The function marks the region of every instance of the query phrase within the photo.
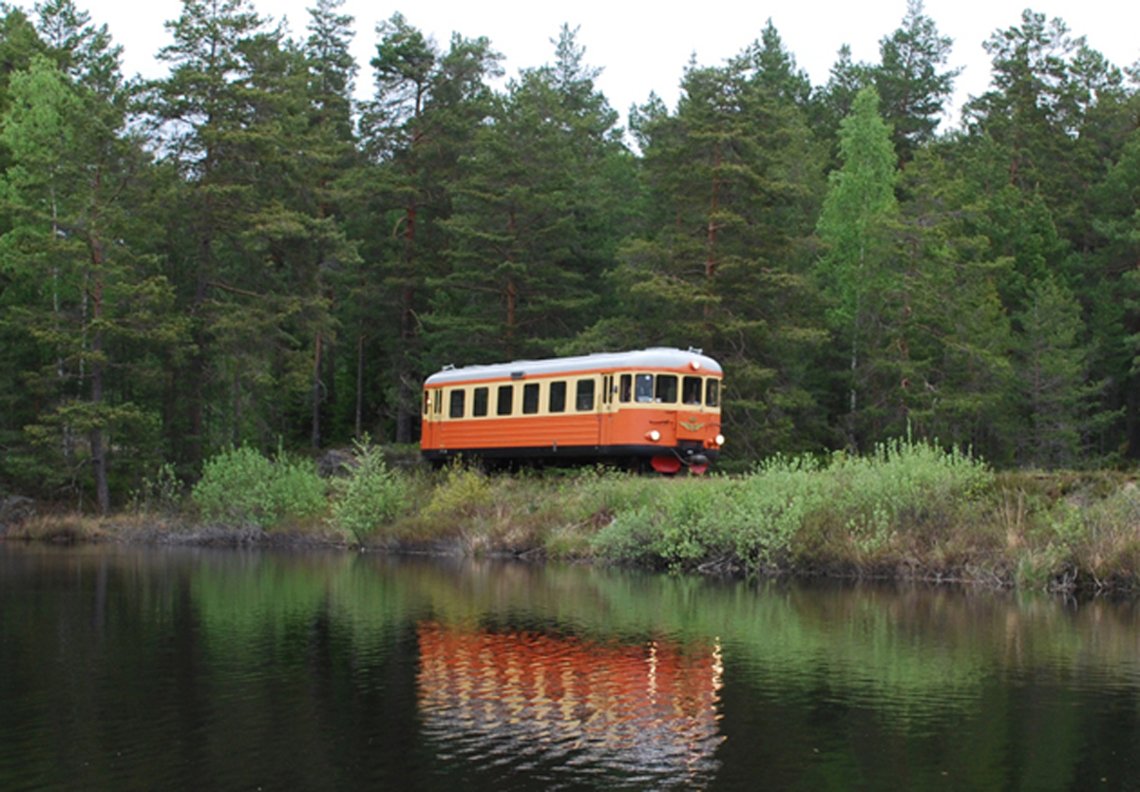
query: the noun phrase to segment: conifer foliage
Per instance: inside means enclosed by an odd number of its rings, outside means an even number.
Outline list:
[[[652,94],[624,120],[597,85],[602,68],[571,24],[552,32],[549,60],[505,75],[492,40],[459,34],[439,43],[398,12],[369,32],[375,55],[364,65],[353,61],[354,22],[339,0],[316,0],[299,35],[248,0],[185,0],[153,53],[168,71],[152,81],[124,79],[112,33],[69,0],[44,0],[30,10],[0,5],[0,381],[0,495],[13,490],[106,511],[161,466],[192,482],[223,448],[318,450],[370,436],[380,441],[416,442],[421,380],[440,366],[661,344],[702,347],[726,366],[726,465],[744,466],[782,452],[868,449],[902,435],[971,447],[999,466],[1056,467],[1126,462],[1140,457],[1139,67],[1112,64],[1061,21],[1028,11],[983,42],[951,42],[918,0],[909,0],[899,26],[879,39],[879,62],[856,62],[844,46],[824,85],[814,86],[770,20],[737,55],[719,64],[688,63],[674,107]],[[958,72],[948,66],[953,47],[981,43],[992,58],[992,84],[966,104],[960,125],[944,118]]]

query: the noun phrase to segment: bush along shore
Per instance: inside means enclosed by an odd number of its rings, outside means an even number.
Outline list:
[[[1064,591],[1140,592],[1140,489],[1131,475],[1115,472],[996,472],[972,456],[921,442],[897,441],[879,446],[867,456],[772,458],[744,474],[652,479],[601,468],[490,476],[462,464],[437,472],[395,464],[384,450],[362,443],[345,455],[336,475],[322,478],[314,461],[280,453],[270,458],[249,448],[232,449],[208,461],[197,484],[185,495],[169,467],[136,491],[131,507],[112,517],[95,519],[71,514],[37,513],[21,500],[22,512],[0,524],[7,539],[93,540],[343,546],[369,550],[495,554],[622,563],[662,569],[744,575],[820,575],[958,582]]]

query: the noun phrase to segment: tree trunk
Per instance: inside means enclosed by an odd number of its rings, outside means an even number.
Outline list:
[[[189,387],[189,436],[187,440],[188,460],[196,470],[204,458],[204,413],[207,342],[204,317],[212,243],[208,233],[199,241],[199,257],[197,279],[191,311],[192,325],[191,333],[194,352],[190,357],[187,375]]]
[[[412,347],[415,335],[414,328],[414,311],[412,302],[414,298],[414,288],[410,285],[404,288],[401,313],[401,336],[402,344],[398,354],[399,368],[398,374],[396,443],[406,444],[413,443],[413,418],[418,415],[418,411],[413,412],[413,405],[418,406],[418,396],[412,389],[412,382],[415,376],[412,366]]]
[[[104,337],[101,327],[103,311],[103,272],[104,254],[100,240],[95,236],[90,243],[92,274],[91,290],[92,304],[91,322],[94,329],[91,346],[91,401],[96,420],[89,434],[97,504],[101,514],[107,514],[110,509],[110,501],[107,460],[104,434],[101,423],[103,419],[100,414],[104,399],[105,369],[103,358]]]
[[[315,451],[321,447],[321,421],[320,417],[321,397],[322,340],[322,334],[318,331],[315,338],[312,383],[311,446]]]
[[[515,281],[512,277],[507,283],[505,291],[506,305],[506,332],[505,336],[506,348],[506,357],[513,360],[516,356],[517,307],[518,293]]]
[[[412,362],[412,352],[416,334],[414,303],[415,293],[414,282],[415,236],[416,232],[417,206],[414,201],[407,206],[405,214],[404,247],[405,286],[402,293],[401,310],[401,346],[398,357],[398,368],[396,442],[406,444],[413,443],[413,421],[418,415],[418,393],[413,391],[412,384],[416,377]]]
[[[363,401],[364,388],[363,384],[364,368],[364,333],[359,333],[357,341],[355,418],[354,429],[354,437],[359,440],[362,436],[362,423]]]

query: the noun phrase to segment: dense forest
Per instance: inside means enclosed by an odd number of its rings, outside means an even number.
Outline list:
[[[505,76],[492,41],[458,35],[439,45],[396,14],[378,26],[366,76],[348,53],[355,25],[337,0],[314,0],[304,34],[295,38],[246,0],[185,0],[157,54],[168,74],[154,81],[125,78],[111,33],[68,0],[43,0],[32,9],[0,4],[0,489],[108,509],[164,464],[191,480],[209,455],[235,444],[300,451],[346,445],[354,436],[405,444],[418,440],[419,383],[438,366],[661,345],[702,347],[727,369],[726,448],[738,462],[787,453],[863,449],[904,433],[970,448],[995,465],[1042,468],[1126,464],[1140,455],[1140,68],[1113,65],[1059,21],[1028,11],[984,42],[992,61],[990,90],[968,100],[955,127],[943,121],[957,72],[947,66],[952,43],[913,0],[896,30],[883,34],[877,63],[857,62],[842,48],[824,85],[813,85],[770,22],[747,49],[719,65],[688,64],[675,108],[651,94],[622,129],[571,26],[555,33],[549,63]]]

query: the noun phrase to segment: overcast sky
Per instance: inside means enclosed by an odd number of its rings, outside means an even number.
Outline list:
[[[716,3],[627,0],[578,0],[566,4],[536,0],[422,0],[400,3],[372,0],[347,0],[342,11],[355,17],[354,53],[360,66],[357,94],[366,96],[373,85],[368,61],[374,53],[376,24],[398,11],[414,26],[446,48],[453,31],[470,38],[485,35],[503,56],[507,75],[552,61],[553,43],[563,22],[579,28],[578,43],[586,48],[586,63],[604,70],[597,85],[625,120],[630,104],[643,102],[653,90],[674,107],[682,73],[692,54],[701,66],[719,65],[757,39],[770,17],[785,45],[816,86],[825,83],[841,44],[850,44],[855,60],[878,62],[878,41],[898,28],[906,12],[906,1],[805,0],[796,2],[722,0]],[[1024,7],[1065,21],[1074,37],[1082,35],[1114,64],[1124,68],[1140,60],[1140,1],[1123,0],[925,0],[925,11],[941,32],[955,40],[950,65],[966,69],[958,79],[955,105],[987,89],[990,62],[981,45],[994,31],[1018,25]],[[163,22],[179,17],[181,0],[76,0],[80,8],[86,7],[95,24],[107,24],[114,40],[124,48],[125,73],[156,77],[164,74],[164,65],[153,60],[157,51],[171,40]],[[302,39],[310,18],[306,10],[316,0],[254,0],[257,12],[275,19],[287,18],[292,35]]]

